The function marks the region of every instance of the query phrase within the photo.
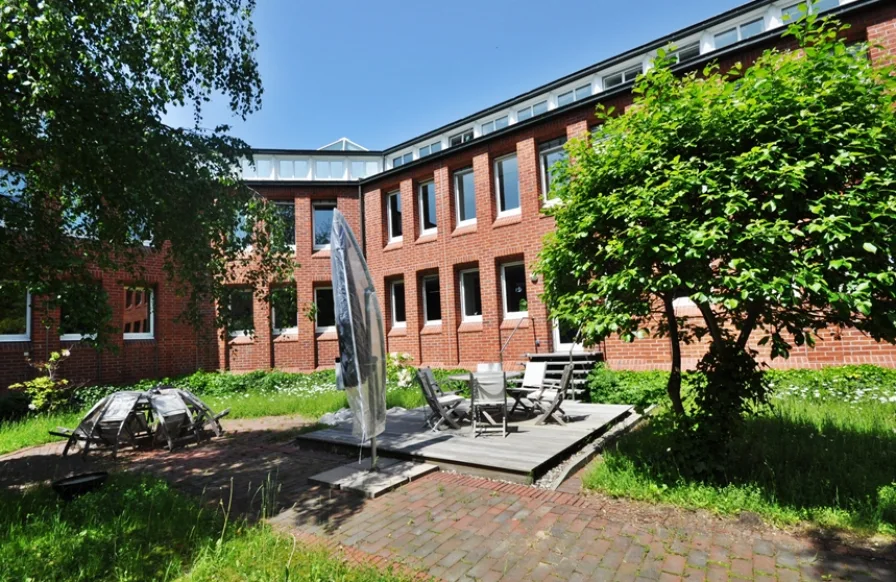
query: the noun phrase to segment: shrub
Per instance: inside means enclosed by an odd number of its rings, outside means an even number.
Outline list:
[[[662,402],[666,395],[666,386],[669,374],[663,371],[656,370],[648,371],[638,371],[612,370],[602,363],[594,368],[589,377],[589,393],[591,402],[610,404],[634,404],[640,411],[651,405]]]
[[[10,390],[10,391],[0,394],[0,422],[5,422],[18,420],[26,416],[29,410],[30,399],[28,395],[19,391]]]

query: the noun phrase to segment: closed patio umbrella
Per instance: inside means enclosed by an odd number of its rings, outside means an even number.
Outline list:
[[[345,390],[353,418],[353,434],[363,442],[371,440],[371,470],[376,469],[376,436],[384,432],[386,416],[385,385],[386,379],[384,326],[373,282],[359,244],[341,212],[337,208],[334,212],[331,234],[331,262],[336,324],[340,356],[337,366],[337,387]]]

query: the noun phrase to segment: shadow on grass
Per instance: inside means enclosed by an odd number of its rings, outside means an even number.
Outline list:
[[[896,432],[896,420],[892,411],[869,406],[849,409],[839,405],[823,405],[799,402],[779,406],[774,412],[749,420],[724,468],[724,478],[719,482],[707,482],[681,460],[688,458],[681,439],[660,419],[623,438],[585,478],[585,485],[611,494],[733,514],[750,510],[778,524],[810,523],[820,531],[845,531],[858,534],[896,535]]]

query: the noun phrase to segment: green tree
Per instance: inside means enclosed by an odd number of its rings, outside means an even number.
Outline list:
[[[708,336],[711,348],[698,367],[705,373],[697,386],[697,409],[690,425],[734,426],[751,404],[764,402],[765,388],[749,340],[769,345],[772,357],[787,357],[793,345],[814,345],[820,331],[834,325],[856,328],[879,340],[896,341],[896,129],[893,69],[871,64],[866,45],[847,45],[840,24],[810,16],[787,30],[801,49],[790,51],[767,50],[750,66],[723,71],[715,64],[680,77],[672,73],[673,61],[661,54],[655,66],[635,83],[633,105],[622,115],[600,108],[601,134],[569,142],[570,163],[561,165],[554,192],[563,202],[552,209],[557,229],[548,236],[538,262],[545,281],[545,299],[554,315],[581,329],[587,341],[594,342],[615,334],[628,341],[652,333],[670,338],[673,359],[669,390],[676,412],[685,414],[680,397],[680,343]],[[702,317],[675,318],[673,299],[687,296],[695,302]]]
[[[185,316],[199,322],[204,304],[222,296],[223,285],[234,268],[241,268],[250,282],[259,285],[293,267],[282,246],[285,231],[271,208],[240,182],[236,169],[247,152],[246,144],[227,135],[227,126],[202,129],[202,106],[217,95],[227,100],[232,113],[243,118],[259,108],[262,90],[254,54],[257,44],[251,20],[255,0],[236,0],[73,2],[66,0],[1,0],[0,5],[0,243],[0,269],[4,279],[25,282],[33,293],[56,298],[71,281],[89,283],[91,268],[121,269],[140,279],[142,262],[149,250],[162,254],[166,276],[189,301]],[[162,123],[163,114],[172,107],[185,107],[193,112],[194,128],[174,128]],[[83,314],[101,334],[103,313]],[[245,229],[239,237],[241,224],[270,224],[264,229]],[[254,253],[242,252],[250,244]]]

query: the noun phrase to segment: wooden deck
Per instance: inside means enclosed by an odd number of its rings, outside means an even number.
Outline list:
[[[533,420],[514,419],[509,425],[510,433],[505,437],[493,434],[474,437],[468,423],[460,431],[444,430],[436,434],[423,424],[423,408],[388,414],[385,432],[377,438],[378,451],[382,456],[408,459],[436,464],[443,468],[465,473],[530,484],[571,454],[602,434],[614,424],[629,414],[633,407],[626,405],[607,405],[566,402],[563,407],[571,419],[565,427],[554,424],[536,426]],[[332,446],[357,450],[358,442],[351,434],[351,425],[347,423],[298,436],[300,445]]]

